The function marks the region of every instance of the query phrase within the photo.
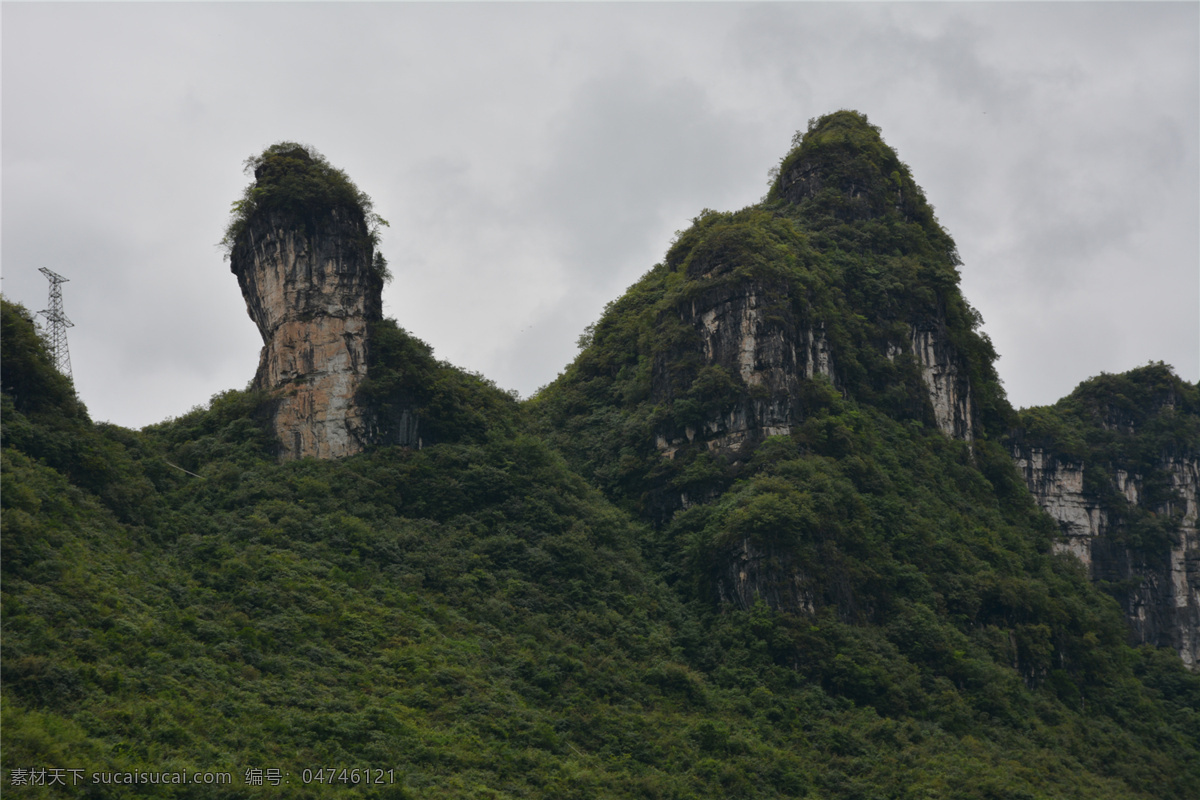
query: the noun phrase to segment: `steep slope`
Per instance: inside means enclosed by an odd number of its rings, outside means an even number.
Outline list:
[[[1122,603],[1136,641],[1176,649],[1188,667],[1200,666],[1200,534],[1197,530],[1197,499],[1200,494],[1200,390],[1176,377],[1167,366],[1158,363],[1120,375],[1105,375],[1086,382],[1054,406],[1023,410],[1012,441],[1013,456],[1038,504],[1059,523],[1061,534],[1054,548],[1078,557],[1093,578]]]
[[[6,794],[57,797],[333,797],[352,791],[367,797],[876,797],[1187,797],[1194,784],[1200,681],[1154,650],[1126,651],[1103,608],[1091,623],[1092,670],[1109,689],[1086,684],[1064,702],[1065,682],[1031,691],[1015,671],[981,658],[976,644],[942,628],[914,590],[884,632],[826,617],[797,621],[762,607],[717,613],[668,589],[638,551],[647,532],[588,488],[542,441],[514,429],[511,398],[427,358],[427,349],[394,328],[388,370],[409,384],[431,379],[423,410],[452,442],[414,449],[385,448],[342,460],[275,462],[272,435],[253,394],[227,393],[204,409],[140,433],[92,425],[53,370],[27,316],[4,303],[4,377],[3,416],[3,783]],[[457,429],[454,408],[478,405],[492,393],[494,410]],[[913,666],[926,659],[954,664],[954,684]],[[1048,613],[1061,582],[1032,600],[1029,620]],[[138,495],[138,519],[122,518],[131,492]],[[1018,630],[1022,642],[1039,642],[1034,622]],[[125,785],[166,772],[168,785]],[[217,784],[193,782],[196,773],[219,775]],[[66,786],[44,785],[58,770]]]
[[[335,796],[351,790],[340,769],[357,770],[358,793],[376,797],[475,796],[487,786],[504,796],[568,797],[581,786],[633,795],[657,792],[695,745],[661,755],[648,775],[604,766],[613,754],[641,738],[688,741],[700,713],[687,698],[700,684],[671,652],[664,607],[678,606],[646,576],[634,543],[637,528],[570,472],[544,444],[514,430],[516,403],[493,386],[432,360],[429,348],[386,322],[376,333],[375,389],[386,397],[393,382],[404,382],[440,443],[416,449],[385,448],[350,459],[275,462],[273,430],[255,393],[226,393],[204,409],[139,433],[92,426],[53,368],[25,313],[5,303],[3,452],[4,788],[44,796],[135,796],[146,790],[93,780],[94,774],[230,772],[230,784],[154,786],[154,797],[260,797],[246,777],[250,770],[280,770],[288,797]],[[139,521],[123,521],[106,495],[89,491],[78,463],[99,449],[118,486],[145,487]],[[82,769],[82,784],[30,790],[30,773]],[[63,426],[70,426],[72,450],[49,464]],[[311,771],[331,767],[336,774],[316,781]]]

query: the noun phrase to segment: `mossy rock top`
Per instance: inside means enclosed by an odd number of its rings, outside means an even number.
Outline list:
[[[252,220],[269,213],[280,215],[299,227],[312,231],[334,211],[345,211],[362,224],[372,245],[377,242],[379,226],[387,223],[374,213],[372,200],[352,182],[345,172],[332,166],[314,147],[292,142],[279,142],[245,161],[245,171],[256,179],[246,187],[241,198],[232,204],[231,217],[221,244],[228,252],[232,251]]]

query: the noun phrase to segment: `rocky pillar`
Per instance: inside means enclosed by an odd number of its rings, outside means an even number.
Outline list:
[[[361,452],[366,442],[366,413],[356,400],[356,393],[367,372],[368,323],[381,318],[382,279],[372,267],[373,249],[361,211],[336,207],[303,224],[269,211],[251,219],[231,254],[231,270],[237,277],[250,314],[265,341],[253,386],[273,394],[272,423],[279,440],[281,461],[306,457],[339,458]]]

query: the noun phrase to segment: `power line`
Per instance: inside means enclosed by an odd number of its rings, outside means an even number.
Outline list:
[[[69,281],[64,277],[44,267],[38,270],[45,275],[50,282],[49,301],[49,309],[38,312],[50,322],[49,334],[50,353],[57,370],[73,382],[73,378],[66,329],[74,325],[66,316],[63,310],[61,283]]]

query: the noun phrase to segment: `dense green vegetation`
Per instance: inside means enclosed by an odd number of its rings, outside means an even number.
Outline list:
[[[1127,646],[1121,610],[1068,559],[1049,554],[1055,527],[1034,508],[1001,440],[1015,418],[994,376],[991,348],[957,288],[953,249],[906,172],[863,117],[845,111],[814,123],[781,166],[779,182],[813,154],[886,168],[878,186],[864,180],[868,213],[838,211],[838,173],[808,194],[774,190],[762,206],[730,214],[704,212],[656,267],[607,310],[564,375],[523,406],[485,380],[454,369],[390,320],[375,325],[366,397],[387,426],[415,408],[425,447],[383,447],[345,460],[275,463],[256,394],[229,391],[183,417],[135,432],[93,422],[51,363],[24,309],[3,303],[3,789],[15,796],[340,796],[486,798],[1190,798],[1200,785],[1200,676],[1186,672],[1174,652]],[[771,313],[826,327],[839,379],[803,382],[803,421],[735,465],[696,446],[665,460],[654,446],[655,432],[692,423],[755,394],[736,374],[703,363],[676,311],[704,292],[742,281],[775,293]],[[978,387],[979,429],[973,447],[937,432],[912,358],[883,355],[907,323],[942,319]],[[230,771],[233,786],[19,788],[11,770],[41,767],[107,771]],[[303,784],[304,769],[394,769],[395,784]],[[729,569],[746,546],[755,549],[752,602],[731,600]],[[281,769],[286,789],[246,785],[247,769]],[[1179,408],[1195,401],[1195,388],[1174,382]],[[667,503],[682,492],[695,499],[684,509]],[[1145,398],[1126,392],[1135,415]]]
[[[312,231],[318,228],[331,212],[347,213],[363,225],[367,242],[373,248],[377,245],[381,228],[389,223],[374,212],[371,197],[357,187],[344,171],[334,167],[313,146],[284,141],[272,145],[244,162],[244,171],[256,179],[244,188],[242,197],[232,204],[230,218],[220,245],[228,255],[243,236],[250,221],[260,215],[275,214],[284,222]],[[374,252],[373,265],[383,279],[390,279],[386,261],[380,252]]]
[[[378,425],[378,441],[395,442],[406,412],[419,418],[420,437],[423,443],[480,443],[501,432],[511,436],[517,429],[518,407],[514,396],[500,391],[492,382],[478,375],[466,373],[434,358],[432,347],[409,334],[388,318],[371,325],[368,379],[359,388],[359,401],[374,410]]]
[[[1022,443],[1044,449],[1056,457],[1069,462],[1093,462],[1141,473],[1153,469],[1164,458],[1180,458],[1193,455],[1200,438],[1200,389],[1182,380],[1160,361],[1119,375],[1103,374],[1082,383],[1069,395],[1052,406],[1023,409],[1019,416]]]

